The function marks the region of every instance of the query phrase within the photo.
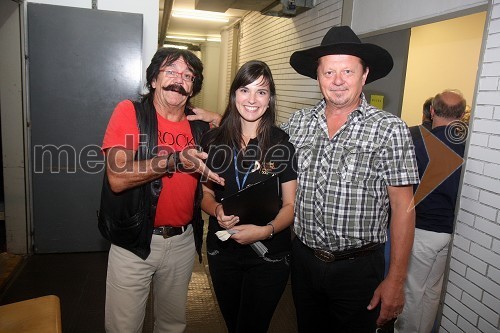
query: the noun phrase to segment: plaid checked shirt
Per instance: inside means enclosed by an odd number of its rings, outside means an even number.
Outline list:
[[[339,251],[360,247],[370,242],[383,243],[387,240],[387,226],[390,207],[387,186],[395,186],[417,184],[419,180],[413,144],[406,124],[398,117],[369,105],[362,93],[360,106],[349,115],[346,122],[333,137],[329,140],[325,110],[326,104],[323,99],[313,109],[304,109],[297,112],[282,127],[290,136],[290,142],[294,144],[298,159],[298,187],[296,196],[294,225],[295,233],[308,247]]]

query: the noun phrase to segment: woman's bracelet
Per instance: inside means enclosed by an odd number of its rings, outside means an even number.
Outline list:
[[[218,207],[222,205],[223,204],[219,203],[215,206],[214,213],[214,215],[217,219],[217,211]]]
[[[272,231],[268,238],[266,239],[272,239],[274,235],[275,231],[274,226],[273,224],[274,220],[272,221],[267,223],[266,225],[268,225],[272,227]]]

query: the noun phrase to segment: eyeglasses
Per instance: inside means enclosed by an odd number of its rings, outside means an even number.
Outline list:
[[[160,72],[164,72],[165,73],[167,77],[174,78],[176,78],[180,76],[183,80],[188,82],[192,82],[195,80],[195,76],[191,74],[186,72],[182,73],[171,70],[160,70]]]

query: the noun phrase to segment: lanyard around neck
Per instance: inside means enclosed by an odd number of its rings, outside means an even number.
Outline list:
[[[241,183],[240,185],[239,173],[237,165],[237,151],[235,147],[233,150],[234,165],[235,173],[235,177],[238,188],[238,190],[240,190],[245,187],[244,186],[247,180],[248,176],[253,168],[253,166],[249,167],[245,174]],[[255,165],[255,160],[254,162],[254,167]]]

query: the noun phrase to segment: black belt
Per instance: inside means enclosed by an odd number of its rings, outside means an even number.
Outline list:
[[[164,239],[171,237],[182,234],[187,228],[187,226],[178,227],[168,226],[160,226],[158,227],[154,227],[153,230],[153,234],[158,235],[162,235]]]
[[[321,249],[311,248],[301,242],[306,247],[312,251],[316,257],[324,262],[331,263],[331,262],[357,258],[363,256],[369,255],[380,249],[384,244],[376,243],[370,243],[358,248],[350,249],[342,251],[332,251]]]

